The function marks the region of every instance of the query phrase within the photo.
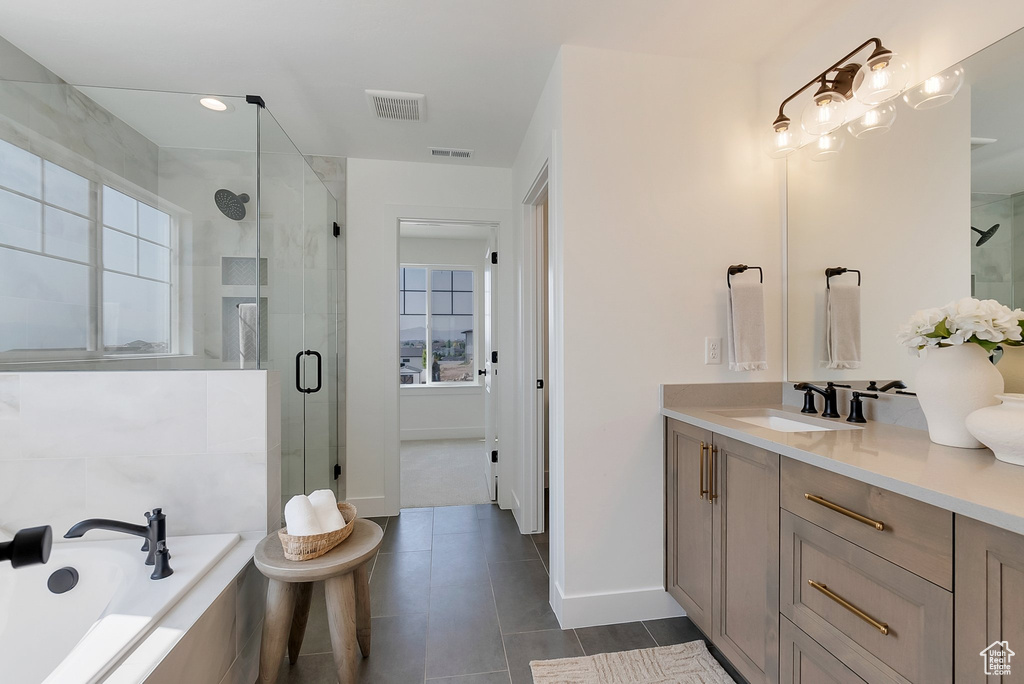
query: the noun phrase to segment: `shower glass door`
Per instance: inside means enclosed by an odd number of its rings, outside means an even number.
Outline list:
[[[269,111],[261,108],[259,121],[260,223],[260,258],[268,273],[261,294],[261,314],[267,317],[261,328],[267,338],[267,354],[260,367],[281,373],[281,489],[283,502],[294,495],[324,488],[336,489],[334,472],[337,461],[338,386],[339,366],[337,326],[339,307],[336,246],[332,228],[337,218],[337,203]]]

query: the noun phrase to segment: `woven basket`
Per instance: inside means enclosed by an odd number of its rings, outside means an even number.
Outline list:
[[[280,529],[278,535],[281,541],[286,559],[294,561],[301,561],[314,559],[325,554],[349,537],[353,530],[357,511],[356,507],[346,502],[338,503],[338,508],[347,524],[339,530],[317,535],[301,536],[295,536],[287,534],[287,528]]]

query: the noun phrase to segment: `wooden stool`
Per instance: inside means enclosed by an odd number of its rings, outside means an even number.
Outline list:
[[[356,651],[357,645],[364,658],[370,654],[371,619],[367,563],[374,555],[382,542],[383,532],[375,522],[357,518],[352,534],[343,542],[323,556],[307,561],[291,561],[286,559],[277,532],[270,534],[257,545],[254,555],[255,565],[269,580],[266,609],[262,633],[259,673],[259,683],[266,684],[276,683],[287,642],[290,661],[294,664],[301,648],[312,597],[312,582],[325,581],[328,620],[334,659],[340,684],[350,684],[356,681],[357,662]]]

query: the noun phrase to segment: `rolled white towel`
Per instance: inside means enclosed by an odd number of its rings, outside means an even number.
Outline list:
[[[288,534],[296,536],[310,536],[324,533],[316,515],[313,505],[308,497],[304,495],[295,495],[285,505],[285,520]]]
[[[337,506],[337,501],[334,492],[329,489],[321,489],[313,492],[309,495],[309,499],[312,504],[321,529],[326,533],[341,529],[346,525],[345,521]]]

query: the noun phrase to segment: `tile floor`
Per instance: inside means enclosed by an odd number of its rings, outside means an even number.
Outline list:
[[[561,631],[548,602],[547,535],[522,536],[510,512],[486,505],[404,509],[399,517],[374,519],[385,529],[384,541],[371,570],[372,655],[361,662],[359,682],[378,684],[531,684],[530,661],[674,644],[701,638],[700,632],[684,617]],[[291,684],[335,684],[335,678],[321,584],[316,587],[304,644],[296,664],[283,663],[279,682]]]

